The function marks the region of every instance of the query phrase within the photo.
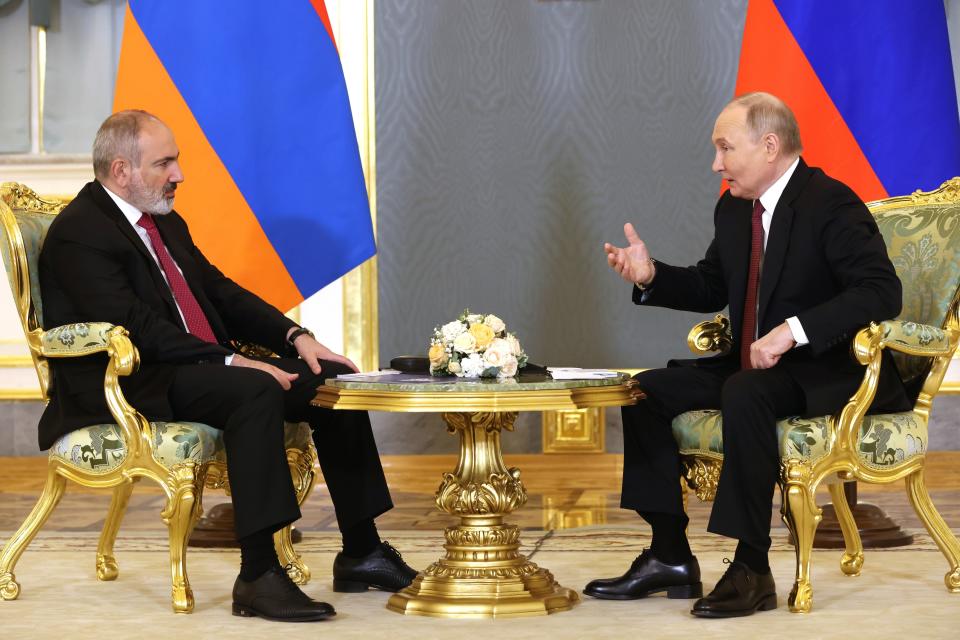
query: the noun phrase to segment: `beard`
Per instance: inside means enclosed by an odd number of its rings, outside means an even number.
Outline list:
[[[152,189],[145,184],[139,174],[134,172],[129,187],[129,202],[136,207],[143,213],[154,215],[166,215],[172,211],[174,202],[173,196],[177,187],[176,183],[170,182],[157,189]]]

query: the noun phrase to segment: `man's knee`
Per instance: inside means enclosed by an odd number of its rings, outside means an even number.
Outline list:
[[[277,380],[270,373],[257,369],[249,368],[244,370],[233,380],[233,390],[238,402],[252,401],[265,402],[274,402],[279,408],[283,403],[283,389]]]
[[[324,377],[329,378],[335,378],[340,375],[355,373],[351,368],[344,364],[339,362],[326,360],[321,360],[320,362],[322,370],[321,372]]]

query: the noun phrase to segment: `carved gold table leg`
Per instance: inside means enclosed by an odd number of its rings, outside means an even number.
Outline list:
[[[505,468],[500,449],[501,429],[512,430],[517,413],[443,413],[449,432],[459,434],[461,447],[457,470],[444,475],[436,497],[439,509],[460,518],[460,524],[445,529],[446,555],[418,575],[411,586],[392,596],[388,602],[387,609],[408,614],[442,617],[475,618],[539,615],[568,610],[579,601],[578,593],[557,584],[550,572],[531,562],[520,552],[519,527],[504,522],[504,516],[525,503],[526,493],[517,468]]]

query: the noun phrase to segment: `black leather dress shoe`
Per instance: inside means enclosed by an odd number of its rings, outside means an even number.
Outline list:
[[[776,588],[772,574],[769,570],[764,574],[755,572],[742,562],[724,560],[729,563],[729,567],[710,594],[696,602],[691,612],[694,616],[719,618],[734,617],[751,615],[757,611],[774,610],[777,606]]]
[[[656,559],[650,550],[646,549],[635,559],[630,568],[624,575],[616,578],[592,580],[584,589],[584,594],[601,599],[626,600],[643,598],[656,593],[666,591],[667,597],[673,599],[698,598],[702,596],[702,587],[699,564],[695,556],[683,564],[675,565],[665,564]]]
[[[374,551],[362,558],[351,558],[339,552],[335,558],[333,569],[333,591],[338,592],[362,592],[370,588],[394,592],[409,586],[418,573],[404,562],[400,553],[387,542],[382,542]]]
[[[323,620],[334,616],[336,612],[330,604],[313,600],[300,590],[282,567],[275,566],[253,581],[247,582],[238,577],[234,585],[232,610],[233,615],[249,617],[260,617],[270,620],[292,622],[303,622]]]

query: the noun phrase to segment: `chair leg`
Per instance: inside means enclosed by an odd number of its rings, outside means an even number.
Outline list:
[[[933,504],[925,485],[924,472],[922,468],[906,477],[906,484],[910,500],[916,513],[939,548],[946,558],[951,569],[946,573],[944,581],[948,590],[954,593],[960,593],[960,543]]]
[[[189,582],[186,566],[186,551],[189,537],[202,511],[201,500],[204,478],[204,472],[192,463],[185,463],[174,466],[170,471],[170,479],[167,484],[170,492],[166,507],[161,516],[168,529],[170,561],[172,582],[172,604],[175,613],[190,613],[194,607],[194,598]]]
[[[782,488],[782,515],[785,523],[791,531],[795,539],[797,561],[795,582],[788,598],[788,605],[791,611],[797,613],[808,613],[812,607],[812,588],[810,578],[811,553],[816,529],[822,517],[822,510],[817,507],[814,500],[815,487],[810,485],[810,464],[791,460],[785,463]]]
[[[30,543],[45,523],[63,495],[66,481],[51,466],[48,470],[48,476],[42,493],[33,509],[20,527],[7,543],[0,555],[0,597],[4,600],[13,600],[18,597],[20,588],[15,579],[14,568],[20,557]]]
[[[312,492],[316,477],[316,454],[312,445],[305,450],[287,449],[287,458],[297,496],[298,505],[302,505]],[[281,565],[285,567],[290,578],[298,585],[304,585],[308,583],[311,577],[310,569],[293,547],[291,536],[291,529],[289,525],[274,534],[274,543]]]
[[[99,542],[96,561],[96,568],[97,578],[102,581],[111,581],[116,579],[118,575],[118,565],[114,556],[113,547],[135,483],[137,478],[121,484],[114,488],[109,511],[104,523]]]
[[[842,483],[833,483],[828,485],[835,513],[843,535],[845,544],[845,551],[840,564],[842,573],[849,576],[859,576],[861,571],[864,560],[863,547],[858,528],[847,500]]]

